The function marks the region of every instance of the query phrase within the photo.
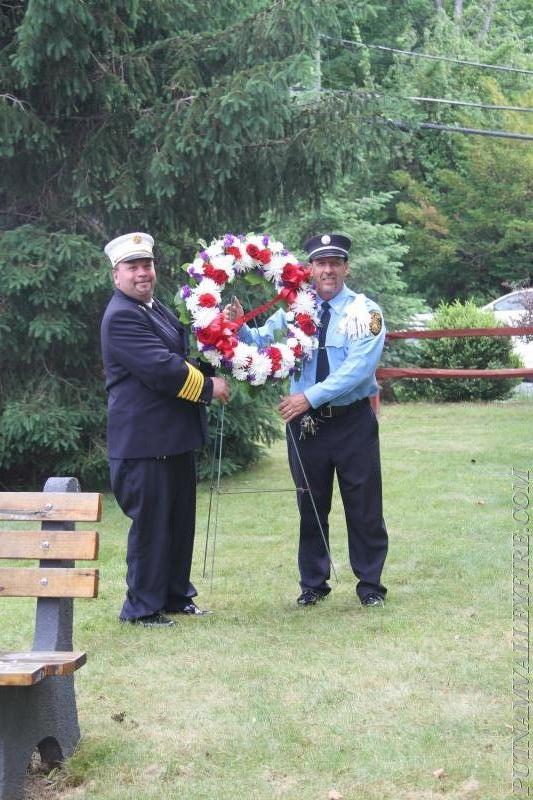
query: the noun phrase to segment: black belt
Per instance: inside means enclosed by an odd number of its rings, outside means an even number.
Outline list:
[[[318,407],[315,411],[316,415],[324,419],[328,419],[345,415],[356,409],[368,404],[368,398],[364,398],[356,401],[348,405],[337,406],[325,405]]]

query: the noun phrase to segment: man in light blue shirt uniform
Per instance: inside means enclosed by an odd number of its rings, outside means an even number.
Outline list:
[[[314,236],[303,245],[309,257],[321,318],[318,347],[310,360],[304,360],[300,376],[291,378],[290,394],[281,399],[279,413],[290,428],[287,432],[289,463],[296,487],[300,517],[299,565],[301,593],[297,601],[302,606],[314,605],[329,594],[330,563],[328,518],[331,507],[334,474],[336,473],[346,517],[350,563],[357,580],[357,594],[363,606],[382,606],[387,589],[381,584],[381,575],[387,552],[388,538],[382,512],[381,473],[377,420],[368,399],[378,392],[375,372],[384,346],[385,328],[380,307],[364,295],[353,291],[343,283],[349,272],[348,253],[352,242],[344,235],[331,233]],[[244,325],[239,334],[243,341],[264,345],[274,341],[275,331],[286,328],[286,313],[281,308],[256,330]],[[233,312],[239,316],[243,309],[239,306]]]

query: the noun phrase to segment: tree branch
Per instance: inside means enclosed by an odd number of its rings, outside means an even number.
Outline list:
[[[480,31],[479,39],[483,39],[487,35],[489,31],[491,26],[493,13],[495,9],[496,5],[496,0],[488,0],[486,8],[482,27]]]

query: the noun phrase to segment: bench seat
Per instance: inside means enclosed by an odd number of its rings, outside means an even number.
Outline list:
[[[81,651],[67,651],[63,652],[57,651],[22,652],[0,651],[0,686],[27,686],[34,685],[48,676],[69,675],[86,663],[86,653]]]

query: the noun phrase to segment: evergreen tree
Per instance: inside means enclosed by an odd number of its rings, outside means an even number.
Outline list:
[[[102,248],[107,239],[130,230],[147,229],[157,240],[160,290],[168,301],[179,282],[176,266],[192,257],[199,237],[208,239],[227,230],[254,230],[265,208],[290,208],[301,196],[315,196],[346,172],[378,155],[386,134],[371,120],[362,119],[358,98],[323,98],[314,91],[317,33],[338,33],[343,1],[322,4],[316,0],[249,0],[244,7],[235,0],[155,0],[149,4],[134,0],[29,0],[6,6],[0,19],[0,73],[4,92],[0,97],[0,154],[3,177],[0,208],[0,267],[3,277],[0,324],[2,358],[0,414],[0,467],[4,486],[24,484],[35,486],[52,471],[78,474],[86,486],[102,484],[106,475],[104,452],[104,397],[97,326],[111,286]],[[258,442],[272,437],[271,413],[262,402],[254,407],[247,439]],[[245,450],[253,459],[258,450],[248,446]]]

